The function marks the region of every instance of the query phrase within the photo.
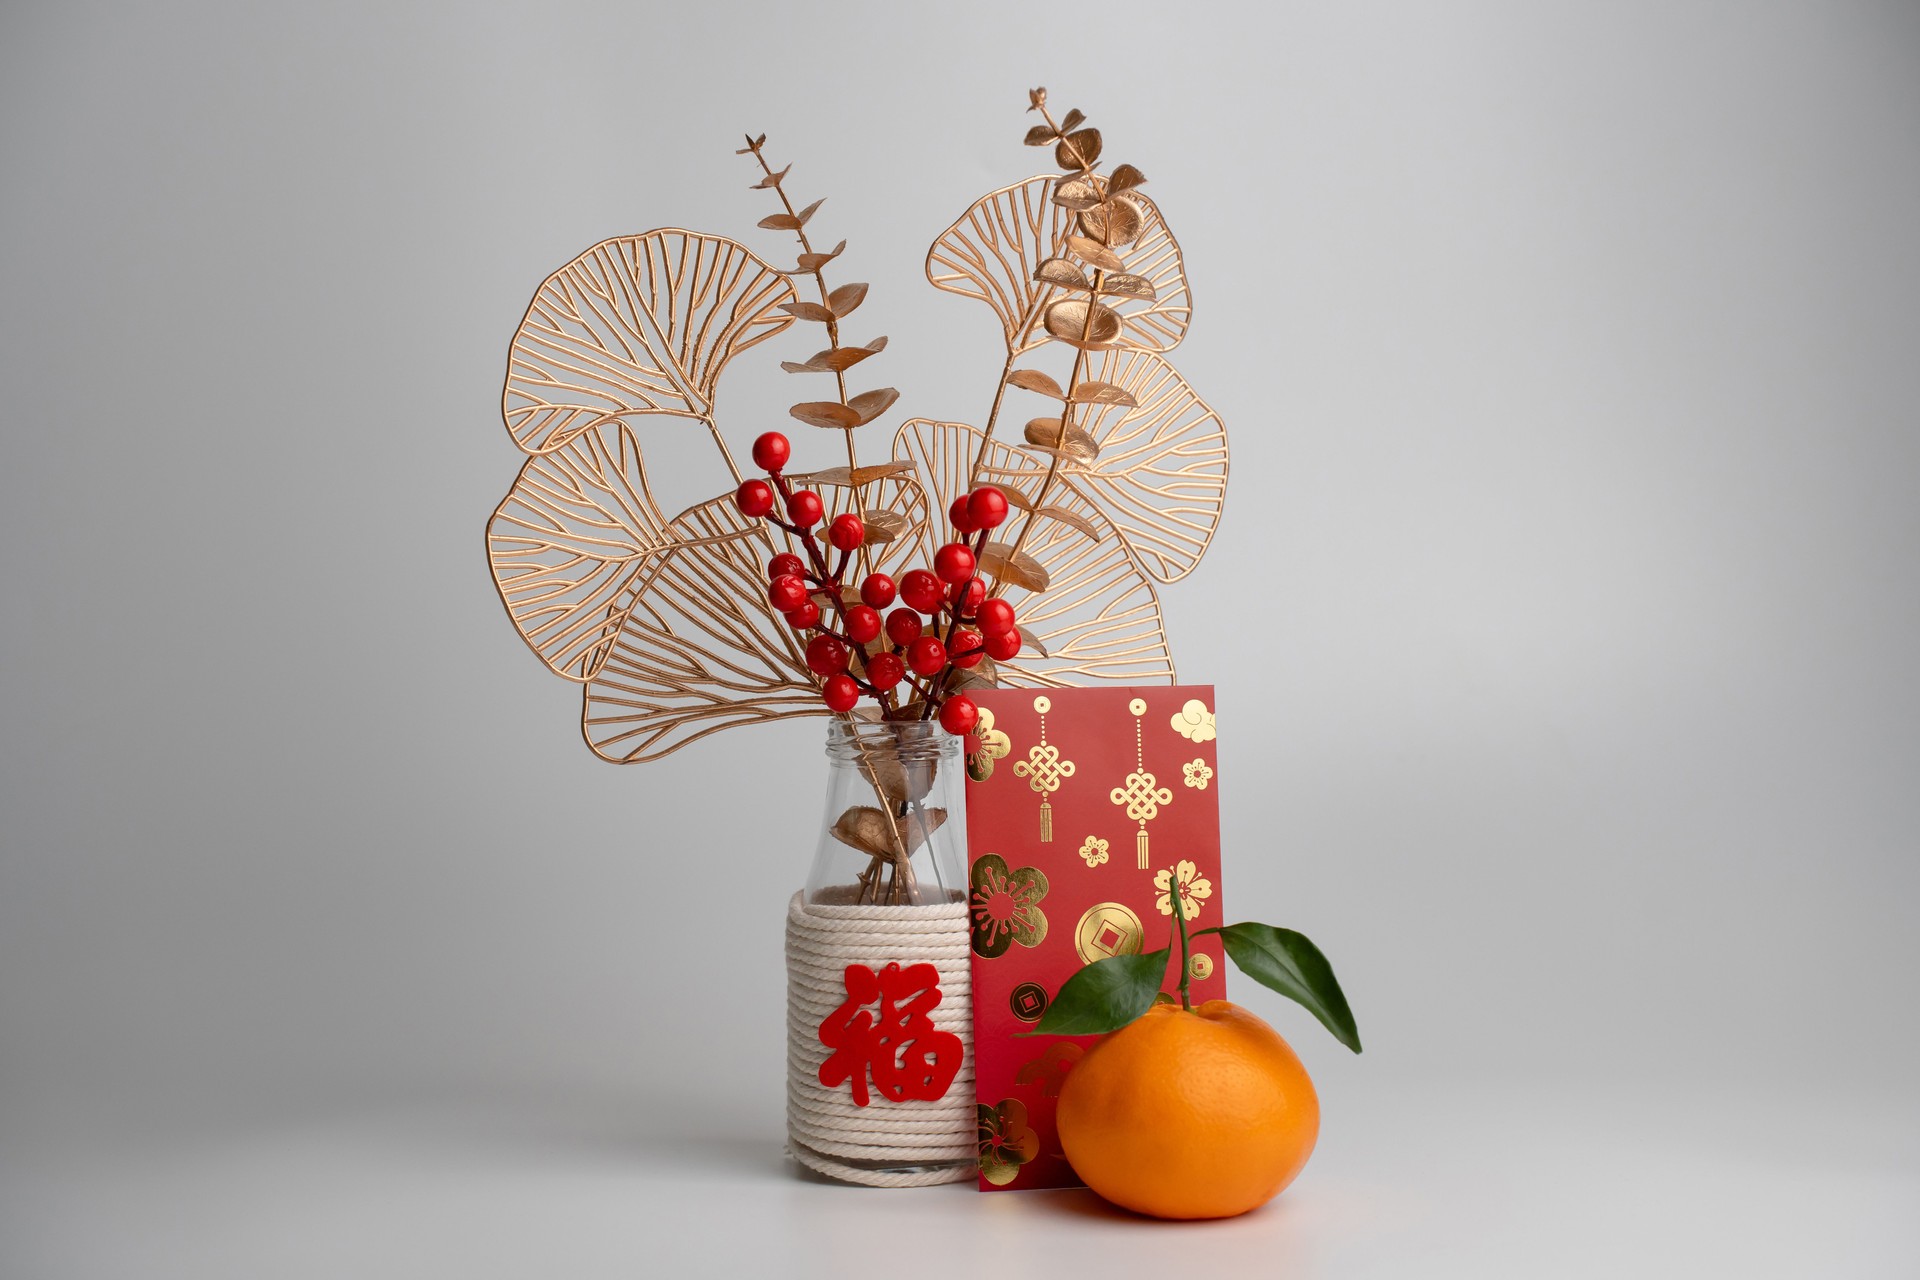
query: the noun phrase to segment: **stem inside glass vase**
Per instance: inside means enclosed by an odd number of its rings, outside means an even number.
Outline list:
[[[827,797],[815,859],[806,890],[808,902],[821,905],[928,905],[962,899],[966,863],[963,741],[932,723],[837,719],[829,723],[827,739],[828,773]]]

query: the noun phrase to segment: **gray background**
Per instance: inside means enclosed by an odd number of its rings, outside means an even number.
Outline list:
[[[15,3],[0,11],[0,386],[5,387],[0,634],[0,1275],[12,1277],[632,1274],[877,1265],[881,1246],[938,1248],[929,1275],[992,1255],[1261,1266],[1285,1275],[1920,1274],[1920,1034],[1914,1011],[1920,502],[1920,11],[1898,4],[922,6],[103,6]],[[1139,164],[1186,248],[1198,308],[1178,365],[1229,422],[1236,462],[1225,523],[1201,571],[1164,593],[1183,676],[1219,686],[1228,913],[1302,927],[1334,957],[1368,1039],[1357,1060],[1274,996],[1234,988],[1296,1043],[1321,1086],[1327,1121],[1314,1165],[1275,1207],[1216,1228],[1157,1228],[1105,1212],[1087,1195],[977,1197],[962,1187],[881,1199],[800,1181],[780,1165],[780,911],[805,871],[821,782],[817,722],[731,733],[643,769],[600,765],[577,740],[575,695],[523,649],[491,593],[479,535],[518,464],[496,410],[509,335],[541,276],[603,236],[678,223],[785,254],[735,140],[762,128],[871,295],[860,328],[893,336],[882,367],[912,413],[980,419],[997,365],[992,318],[921,279],[926,243],[977,195],[1041,167],[1019,144],[1029,83],[1089,112],[1116,158]],[[736,442],[784,417],[771,345],[729,374],[721,407]],[[662,427],[646,439],[669,506],[722,487],[705,444]]]

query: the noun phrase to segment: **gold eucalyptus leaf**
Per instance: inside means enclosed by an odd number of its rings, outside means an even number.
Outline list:
[[[867,296],[869,286],[865,283],[849,283],[833,289],[829,295],[828,306],[835,317],[843,318],[855,310]]]
[[[827,308],[817,303],[801,301],[783,304],[780,309],[799,319],[817,322],[824,322],[834,319],[834,313]]]
[[[1102,146],[1102,140],[1098,129],[1089,127],[1065,134],[1056,145],[1055,152],[1056,165],[1063,170],[1086,170],[1091,168],[1099,158]]]
[[[891,461],[885,463],[862,466],[855,471],[843,466],[788,477],[792,483],[808,486],[824,484],[846,485],[851,484],[863,486],[889,477],[912,474],[913,466],[911,462]]]
[[[1112,195],[1103,203],[1080,212],[1079,221],[1085,235],[1110,247],[1124,246],[1133,243],[1144,229],[1145,221],[1143,211],[1130,197],[1123,195]]]
[[[1091,208],[1102,202],[1104,195],[1095,180],[1091,178],[1071,178],[1062,181],[1055,187],[1052,198],[1057,205],[1076,212]]]
[[[775,188],[779,187],[792,166],[788,166],[776,172],[769,173],[758,182],[750,186],[749,190],[757,190]]]
[[[1147,180],[1144,174],[1132,164],[1123,163],[1115,167],[1108,179],[1108,191],[1113,194],[1119,194],[1145,184]]]
[[[1032,369],[1019,369],[1010,374],[1006,381],[1010,385],[1060,400],[1065,400],[1065,392],[1053,378],[1040,370]]]
[[[1115,296],[1148,301],[1156,300],[1157,292],[1152,282],[1141,275],[1124,272],[1106,273],[1102,278],[1099,292],[1104,296]]]
[[[1098,456],[1098,447],[1092,436],[1077,425],[1063,425],[1062,419],[1057,417],[1043,417],[1030,420],[1024,430],[1024,437],[1029,444],[1051,454],[1056,454],[1065,461],[1080,463],[1090,462]]]
[[[1068,249],[1090,265],[1103,271],[1123,272],[1127,264],[1120,256],[1098,240],[1081,235],[1069,235],[1065,242]]]
[[[829,252],[806,252],[798,255],[798,270],[806,272],[817,271],[836,258],[844,251],[847,242],[843,239]]]
[[[795,404],[789,409],[790,416],[804,423],[818,427],[836,429],[852,429],[862,422],[857,411],[847,405],[832,401],[818,401]]]
[[[1045,592],[1051,583],[1048,572],[1032,555],[1023,550],[1016,552],[1011,545],[993,540],[983,548],[978,561],[980,570],[995,578],[1037,594]]]
[[[1031,127],[1025,136],[1024,145],[1031,146],[1043,146],[1054,142],[1058,135],[1052,126],[1042,124]]]
[[[1036,281],[1064,288],[1081,291],[1090,291],[1092,286],[1082,270],[1068,259],[1055,257],[1043,261],[1035,271]]]
[[[895,857],[904,836],[904,832],[898,832],[884,811],[870,806],[854,806],[843,812],[830,829],[832,835],[842,843],[878,858],[889,859]]]
[[[860,393],[850,398],[847,404],[857,413],[859,426],[870,423],[894,404],[900,398],[896,388],[887,387]]]
[[[1077,108],[1070,110],[1062,119],[1059,126],[1063,132],[1072,131],[1086,119],[1084,113]]]
[[[1070,345],[1087,350],[1096,350],[1112,345],[1121,333],[1122,326],[1120,314],[1104,305],[1080,299],[1069,299],[1050,304],[1045,317],[1045,327],[1053,337]]]
[[[1016,629],[1023,641],[1023,650],[1030,650],[1038,657],[1045,658],[1050,656],[1046,646],[1039,636],[1025,625],[1017,625]]]
[[[1082,404],[1116,405],[1126,407],[1132,407],[1137,403],[1132,393],[1125,389],[1106,382],[1092,379],[1083,379],[1075,385],[1071,398],[1073,403]]]
[[[1048,519],[1064,524],[1080,532],[1090,539],[1097,541],[1102,537],[1102,530],[1085,516],[1080,513],[1061,506],[1049,506],[1040,509],[1034,513],[1036,519]]]

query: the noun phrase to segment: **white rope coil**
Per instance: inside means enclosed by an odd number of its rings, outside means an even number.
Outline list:
[[[831,906],[806,904],[803,893],[795,893],[789,908],[786,936],[788,987],[788,1151],[801,1163],[833,1178],[870,1186],[899,1187],[954,1182],[974,1177],[978,1150],[971,1015],[971,974],[965,902],[927,906]],[[854,1105],[849,1084],[831,1090],[820,1084],[819,1071],[831,1052],[819,1039],[819,1026],[846,1001],[845,969],[856,962],[879,971],[887,964],[930,964],[938,971],[941,1001],[928,1015],[935,1028],[959,1036],[964,1048],[963,1063],[944,1097],[933,1101],[910,1099],[896,1104],[871,1089],[869,1106]],[[896,1171],[886,1166],[925,1165],[934,1167]]]

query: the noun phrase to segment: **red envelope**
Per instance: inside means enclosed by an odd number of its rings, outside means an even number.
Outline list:
[[[1110,955],[1175,947],[1166,990],[1178,991],[1178,942],[1167,893],[1178,884],[1191,929],[1222,924],[1214,689],[1203,685],[972,691],[982,719],[968,746],[969,921],[971,930],[976,1082],[982,1142],[981,1190],[1026,1189],[1080,1185],[1061,1151],[1054,1116],[1061,1081],[1098,1037],[1027,1036],[1063,983],[1085,964]],[[1217,934],[1196,940],[1191,959],[1193,1001],[1225,997],[1224,952]]]

